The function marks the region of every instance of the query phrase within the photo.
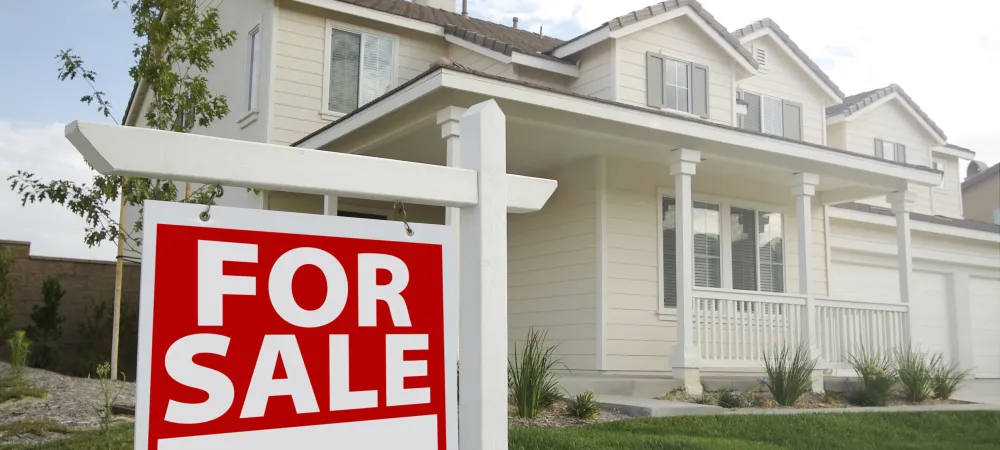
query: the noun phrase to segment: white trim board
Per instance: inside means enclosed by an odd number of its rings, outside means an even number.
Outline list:
[[[740,40],[741,44],[745,44],[767,35],[783,52],[795,62],[797,67],[803,71],[830,99],[837,103],[841,102],[842,98],[835,92],[798,56],[788,46],[774,31],[769,28],[764,28],[753,33],[743,36]],[[825,107],[822,114],[825,115]]]
[[[290,0],[294,2],[367,19],[434,35],[440,36],[444,36],[444,27],[421,21],[400,16],[335,0]]]
[[[468,41],[459,37],[448,34],[445,38],[447,42],[488,57],[503,63],[511,64],[512,63],[573,77],[579,77],[580,73],[579,69],[576,65],[569,63],[563,63],[518,52],[514,52],[509,56],[503,53],[492,50]]]
[[[975,159],[976,153],[968,150],[959,149],[942,145],[931,147],[932,153],[937,153],[956,157],[960,159],[971,160]]]
[[[910,224],[912,230],[963,238],[1000,243],[1000,234],[926,222],[911,219]],[[835,207],[830,207],[829,212],[830,218],[846,220],[891,227],[896,228],[896,221],[895,217]]]

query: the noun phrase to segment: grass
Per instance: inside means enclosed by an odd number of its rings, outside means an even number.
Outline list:
[[[870,413],[818,414],[787,416],[758,415],[736,416],[696,416],[662,419],[640,419],[606,423],[580,428],[549,429],[537,428],[514,428],[509,431],[511,450],[578,450],[629,449],[640,450],[685,449],[921,449],[955,448],[968,449],[996,449],[1000,444],[1000,412],[927,412],[921,413]],[[106,437],[99,431],[79,432],[66,439],[49,444],[1,447],[5,450],[124,450],[132,448],[132,427],[128,425],[113,427]]]
[[[0,425],[0,436],[16,436],[28,434],[32,434],[41,436],[51,432],[58,433],[69,433],[69,429],[62,425],[53,421],[48,421],[25,420],[21,421]]]
[[[0,386],[0,404],[9,400],[19,400],[26,397],[46,398],[48,393],[45,389],[38,388],[33,386],[22,384],[23,385],[11,386]]]

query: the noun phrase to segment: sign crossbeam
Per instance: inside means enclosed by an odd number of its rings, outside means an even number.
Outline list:
[[[450,167],[332,152],[149,129],[75,121],[66,126],[65,135],[94,169],[103,174],[145,177],[292,192],[457,207],[477,205],[479,200],[476,171],[465,168]],[[508,199],[507,212],[526,213],[540,210],[556,188],[556,181],[508,174],[506,179]]]

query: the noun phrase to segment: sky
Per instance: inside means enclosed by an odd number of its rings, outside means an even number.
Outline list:
[[[951,143],[977,151],[977,158],[992,165],[1000,161],[999,86],[993,84],[1000,74],[1000,32],[994,23],[1000,12],[999,3],[979,0],[956,0],[935,4],[901,0],[841,0],[835,3],[793,0],[701,0],[702,5],[731,31],[769,16],[848,94],[898,83],[947,134]],[[33,0],[29,2],[0,0],[0,89],[0,182],[18,170],[30,171],[45,179],[88,180],[94,175],[62,134],[65,125],[74,120],[109,121],[78,99],[89,91],[82,80],[59,82],[57,52],[68,48],[83,58],[86,67],[97,72],[97,88],[107,93],[116,119],[122,116],[133,84],[126,71],[133,64],[132,49],[135,42],[127,10],[112,10],[109,0]],[[89,249],[83,242],[84,222],[59,205],[22,204],[6,182],[0,184],[0,240],[31,241],[33,255],[112,260],[116,251],[112,244]],[[536,30],[542,26],[545,34],[568,40],[613,18],[654,3],[650,0],[469,0],[470,15],[507,24],[517,15],[522,28]]]

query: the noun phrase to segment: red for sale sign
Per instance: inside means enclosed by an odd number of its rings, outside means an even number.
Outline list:
[[[444,226],[413,224],[414,236],[407,236],[402,223],[229,208],[212,207],[207,222],[198,217],[205,206],[150,202],[145,205],[144,240],[140,309],[140,335],[135,447],[139,449],[379,449],[456,449],[455,404],[457,329],[448,284],[452,282],[451,232]]]

